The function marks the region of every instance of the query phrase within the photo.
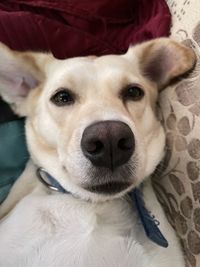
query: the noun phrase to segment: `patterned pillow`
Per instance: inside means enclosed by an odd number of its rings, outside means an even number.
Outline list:
[[[159,176],[155,177],[154,184],[158,197],[164,208],[170,222],[174,227],[182,242],[186,257],[187,266],[197,267],[200,266],[200,1],[198,0],[168,0],[167,2],[172,14],[172,20],[171,37],[192,47],[196,52],[198,60],[195,70],[191,73],[187,79],[183,79],[179,82],[163,91],[160,97],[160,105],[162,109],[163,119],[167,134],[167,151],[164,163],[162,166],[162,172]]]

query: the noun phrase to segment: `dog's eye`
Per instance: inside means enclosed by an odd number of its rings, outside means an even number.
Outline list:
[[[56,105],[56,106],[60,106],[71,105],[74,103],[74,96],[72,92],[71,92],[67,89],[61,89],[53,95],[50,100],[52,100],[50,101]]]
[[[130,85],[123,89],[121,96],[122,95],[123,100],[128,100],[137,101],[141,100],[144,96],[144,92],[139,86],[135,85]]]

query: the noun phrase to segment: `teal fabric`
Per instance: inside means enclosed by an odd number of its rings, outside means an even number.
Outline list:
[[[24,169],[25,165],[29,158],[29,156],[26,145],[25,137],[24,124],[24,119],[7,122],[0,124],[0,204],[5,199],[9,192],[13,184],[22,172]]]

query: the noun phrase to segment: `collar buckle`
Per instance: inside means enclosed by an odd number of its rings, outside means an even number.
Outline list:
[[[38,168],[36,172],[37,175],[41,183],[47,187],[49,189],[53,191],[65,193],[70,193],[64,189],[57,181],[42,168]]]

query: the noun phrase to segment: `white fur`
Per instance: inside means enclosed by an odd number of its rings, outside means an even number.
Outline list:
[[[173,266],[180,267],[184,266],[183,258],[180,252],[180,247],[174,232],[166,220],[162,210],[156,199],[149,181],[145,188],[144,193],[152,212],[161,223],[161,230],[169,242],[169,248],[163,248],[153,243],[145,236],[143,227],[140,222],[136,211],[125,198],[121,198],[101,203],[94,203],[83,201],[72,196],[59,193],[55,194],[48,194],[40,184],[32,193],[25,197],[7,217],[2,221],[0,229],[0,266],[11,267],[36,267],[41,266],[56,267],[66,266],[109,267],[113,266],[124,267],[132,266],[137,267],[168,267]]]

